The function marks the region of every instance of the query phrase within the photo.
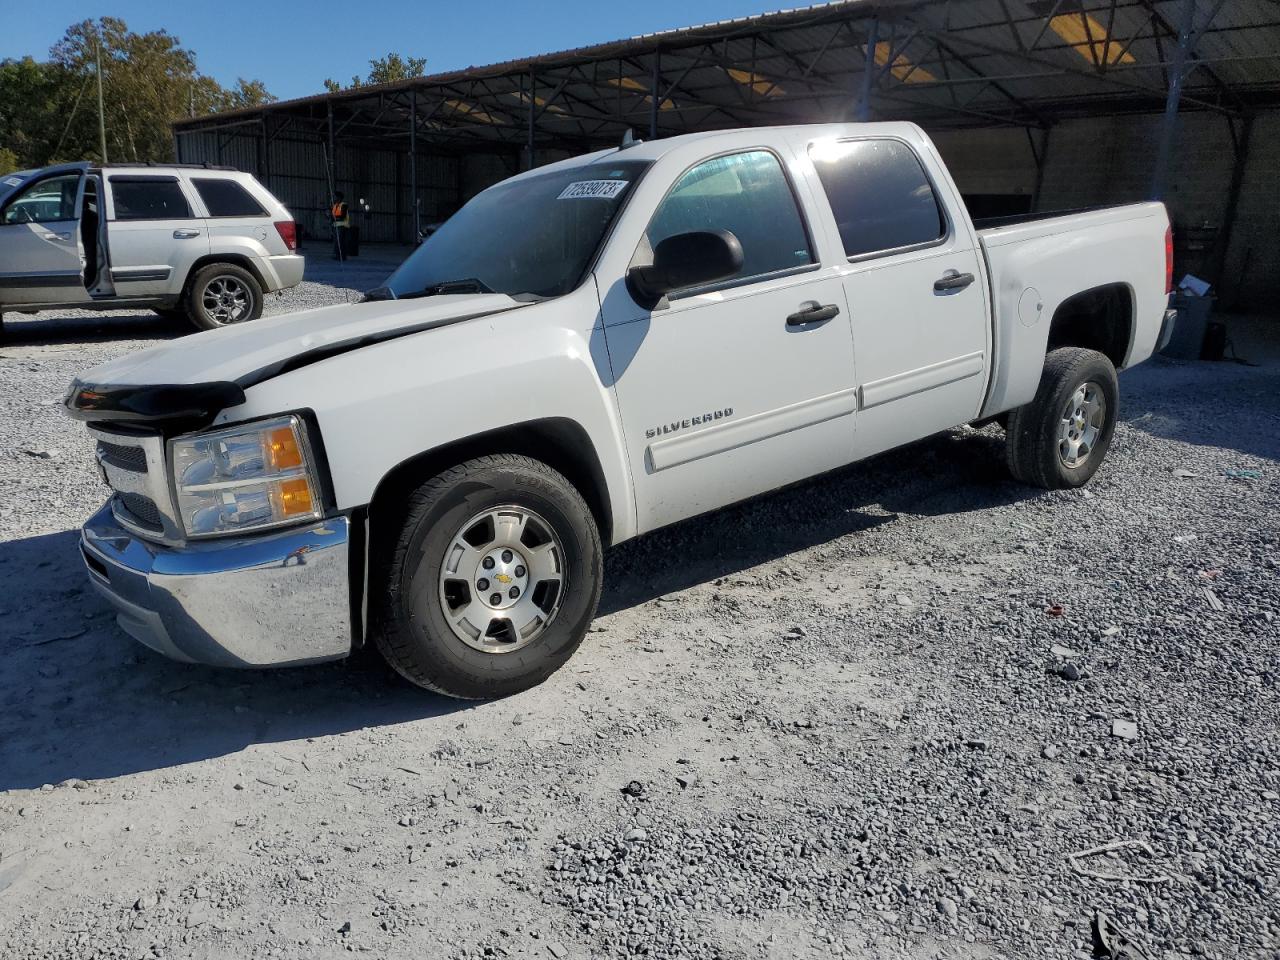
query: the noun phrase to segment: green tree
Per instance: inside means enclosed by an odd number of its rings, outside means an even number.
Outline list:
[[[12,172],[20,168],[17,154],[7,148],[0,147],[0,175]]]
[[[172,122],[179,118],[271,102],[273,98],[260,81],[241,78],[229,89],[198,71],[195,54],[181,46],[179,39],[162,30],[141,34],[130,31],[123,20],[107,17],[74,24],[51,50],[48,62],[39,62],[30,57],[0,62],[0,147],[10,150],[22,166],[41,166],[58,160],[101,159],[98,133],[96,71],[100,44],[108,157],[113,160],[164,161],[173,159]]]
[[[16,157],[18,165],[24,167],[43,165],[53,159],[67,156],[65,138],[78,110],[84,109],[85,90],[88,78],[72,76],[58,66],[39,62],[29,57],[0,61],[0,146]]]
[[[344,88],[342,84],[331,79],[324,79],[323,84],[328,92],[335,93],[343,89],[351,89],[369,85],[395,82],[423,76],[425,72],[426,58],[409,57],[405,58],[396,53],[390,53],[385,57],[369,60],[370,68],[367,77],[363,79],[357,76],[353,76],[350,83]]]

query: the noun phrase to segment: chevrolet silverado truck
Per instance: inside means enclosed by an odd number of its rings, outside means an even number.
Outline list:
[[[1118,412],[1116,371],[1146,360],[1167,330],[1171,243],[1166,209],[1158,202],[1016,219],[976,229],[932,141],[911,123],[800,126],[700,133],[593,153],[526,172],[480,192],[359,305],[339,305],[212,331],[123,357],[88,372],[72,383],[65,406],[90,429],[111,500],[84,525],[80,544],[91,581],[116,609],[121,627],[145,644],[178,660],[247,667],[339,659],[369,642],[410,682],[457,697],[486,699],[541,683],[577,649],[597,609],[604,547],[805,479],[967,422],[1001,420],[1013,476],[1046,489],[1084,485],[1105,458]]]
[[[28,313],[49,309],[112,310],[135,307],[152,309],[161,316],[186,319],[202,330],[255,319],[262,313],[264,294],[296,286],[303,277],[304,259],[297,251],[297,229],[290,212],[251,175],[227,167],[139,164],[94,165],[78,162],[0,176],[0,336],[3,332],[3,311]]]

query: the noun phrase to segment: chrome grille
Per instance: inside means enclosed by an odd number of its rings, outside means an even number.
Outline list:
[[[154,502],[148,497],[132,493],[117,493],[116,498],[138,524],[156,533],[163,533],[164,529],[162,517]]]
[[[97,444],[98,457],[105,462],[110,463],[123,469],[141,473],[145,473],[147,469],[147,463],[146,452],[143,448],[130,446],[99,440]]]
[[[103,478],[114,494],[111,502],[113,515],[121,525],[142,537],[168,542],[176,542],[182,539],[183,533],[173,508],[164,458],[165,439],[157,433],[129,432],[91,424],[88,430],[97,444],[96,456]]]

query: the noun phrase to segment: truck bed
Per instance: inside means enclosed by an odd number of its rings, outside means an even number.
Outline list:
[[[1165,290],[1165,236],[1169,221],[1163,203],[1138,203],[1081,210],[989,219],[974,224],[990,276],[993,319],[992,375],[982,416],[991,416],[1028,402],[1035,395],[1054,312],[1071,297],[1104,287],[1121,289],[1132,305],[1132,329],[1127,351],[1112,358],[1119,370],[1142,361],[1152,354],[1168,299]]]
[[[1068,217],[1105,210],[1127,205],[1098,205],[1060,210],[1034,212],[973,219],[974,227],[979,231],[1017,225],[1062,217]]]

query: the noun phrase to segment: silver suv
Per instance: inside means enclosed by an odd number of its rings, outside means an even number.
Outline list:
[[[224,167],[171,165],[92,165],[82,162],[0,176],[0,311],[32,312],[57,308],[96,309],[149,308],[164,316],[184,316],[201,329],[210,329],[254,319],[261,315],[264,294],[295,286],[302,280],[304,259],[297,251],[297,229],[290,212],[251,175]]]

